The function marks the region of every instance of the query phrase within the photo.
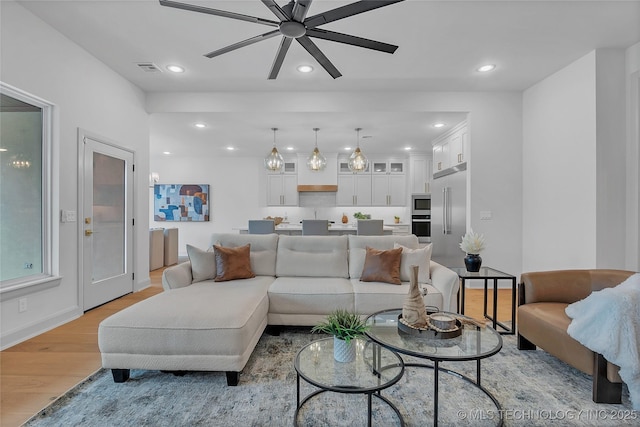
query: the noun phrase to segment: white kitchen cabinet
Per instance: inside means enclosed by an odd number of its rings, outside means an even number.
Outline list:
[[[338,160],[338,174],[353,174],[353,173],[349,168],[348,166],[348,162],[349,158],[347,157],[340,157]],[[359,173],[362,174],[370,174],[370,164],[368,164],[366,170],[362,172]]]
[[[410,158],[409,173],[410,179],[410,191],[412,194],[421,193],[430,193],[430,189],[432,161],[431,156],[423,155],[412,155]]]
[[[469,146],[469,134],[466,121],[463,121],[448,132],[439,137],[432,142],[433,148],[433,174],[467,161]]]
[[[338,189],[336,195],[336,204],[339,206],[371,206],[372,202],[372,187],[371,174],[365,173],[338,174]]]
[[[372,174],[405,174],[405,160],[401,159],[393,159],[389,160],[371,160],[372,168]]]
[[[378,175],[373,173],[372,178],[372,206],[407,206],[407,198],[406,175],[394,174]]]
[[[267,206],[298,206],[297,176],[294,174],[282,173],[280,174],[267,174]]]

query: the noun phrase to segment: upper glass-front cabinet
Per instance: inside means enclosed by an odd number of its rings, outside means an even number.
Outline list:
[[[338,172],[341,174],[349,174],[354,173],[349,169],[348,164],[348,158],[340,158],[338,161]],[[369,173],[371,164],[370,162],[366,169],[363,173]]]
[[[375,174],[405,174],[405,161],[387,160],[385,161],[372,161],[374,175]]]

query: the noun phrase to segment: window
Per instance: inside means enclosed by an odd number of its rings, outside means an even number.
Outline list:
[[[0,292],[4,293],[21,289],[35,285],[52,283],[58,280],[58,257],[53,250],[57,224],[53,219],[52,192],[52,112],[53,106],[49,103],[4,84],[0,83]]]

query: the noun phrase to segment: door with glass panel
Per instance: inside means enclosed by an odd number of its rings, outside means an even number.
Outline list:
[[[133,153],[82,133],[80,133],[80,145],[83,150],[83,214],[81,218],[83,301],[83,307],[85,311],[133,291]]]

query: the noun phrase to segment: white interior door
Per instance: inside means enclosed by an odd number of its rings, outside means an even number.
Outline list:
[[[80,139],[83,167],[83,201],[81,222],[82,256],[81,262],[83,285],[83,307],[85,311],[133,291],[133,153],[84,134],[80,134]]]

